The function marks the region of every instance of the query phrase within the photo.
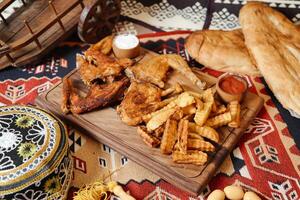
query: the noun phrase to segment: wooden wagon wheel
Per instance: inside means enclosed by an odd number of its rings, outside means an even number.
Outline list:
[[[81,14],[80,19],[78,26],[78,34],[81,39],[85,42],[90,43],[95,43],[112,32],[114,26],[119,19],[121,8],[120,4],[120,0],[93,0],[91,4],[86,6],[83,10]]]

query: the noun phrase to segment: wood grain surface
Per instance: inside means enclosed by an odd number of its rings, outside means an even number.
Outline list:
[[[32,64],[36,62],[67,37],[76,30],[76,26],[79,20],[80,14],[82,10],[83,0],[73,0],[61,1],[55,0],[51,2],[52,6],[51,7],[48,0],[36,0],[28,3],[20,8],[14,13],[6,19],[7,24],[0,24],[0,38],[2,42],[6,44],[4,48],[0,48],[0,70],[11,65],[17,66],[21,66],[29,63]],[[56,14],[53,9],[53,8],[55,8]],[[10,54],[4,57],[8,53]],[[11,59],[7,58],[11,56]],[[61,26],[62,23],[63,29]]]
[[[195,195],[199,194],[213,176],[225,158],[232,150],[238,142],[243,133],[257,114],[263,105],[263,99],[255,94],[248,92],[245,96],[243,103],[242,101],[241,127],[236,129],[225,127],[218,129],[220,136],[220,142],[217,146],[215,153],[209,154],[209,161],[203,166],[197,166],[189,164],[176,164],[172,162],[171,156],[162,155],[159,149],[151,148],[144,144],[141,138],[136,132],[136,127],[130,127],[123,123],[116,112],[115,108],[111,107],[79,115],[71,115],[73,114],[64,115],[60,109],[60,105],[62,90],[62,83],[58,83],[44,95],[37,98],[36,103],[37,105],[54,113],[66,122],[100,142],[106,144],[135,162],[141,165],[160,176],[160,177],[182,189],[183,189]],[[173,71],[168,80],[167,84],[173,84],[178,81],[186,89],[198,91],[197,87],[193,85],[190,81],[180,74]],[[209,87],[214,86],[216,79],[213,77],[203,73],[198,68],[193,71],[198,75],[200,79],[206,81]],[[85,93],[86,88],[81,81],[77,70],[74,70],[67,76],[74,80],[78,88]],[[145,55],[141,62],[153,57],[155,53],[144,51]]]

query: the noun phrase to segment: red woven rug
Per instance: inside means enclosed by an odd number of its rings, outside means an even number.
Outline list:
[[[289,132],[286,124],[282,118],[263,83],[262,79],[258,78],[246,77],[250,86],[250,91],[264,98],[265,105],[241,139],[239,144],[225,161],[217,174],[199,197],[194,197],[162,180],[159,177],[106,146],[95,141],[81,133],[70,129],[69,141],[71,150],[74,156],[74,175],[73,186],[70,191],[70,200],[74,191],[85,183],[89,183],[98,179],[109,170],[121,169],[112,178],[124,184],[125,188],[129,190],[132,195],[138,199],[204,199],[211,190],[224,187],[229,184],[238,183],[244,187],[259,193],[263,199],[299,200],[300,196],[300,152]],[[75,67],[75,54],[83,49],[78,42],[68,42],[55,50],[51,56],[38,66],[29,66],[23,69],[8,69],[1,73],[3,79],[0,83],[0,100],[1,104],[33,103],[36,96],[47,90],[50,86],[58,81],[67,73]],[[144,47],[159,53],[177,53],[185,57],[191,66],[201,67],[190,58],[184,48],[184,39],[189,32],[179,32],[146,34],[139,36]],[[202,67],[203,71],[217,77],[222,73]]]

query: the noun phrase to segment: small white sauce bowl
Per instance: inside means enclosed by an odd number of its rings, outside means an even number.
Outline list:
[[[112,48],[114,53],[117,58],[133,58],[139,56],[140,52],[140,44],[139,40],[135,35],[129,34],[127,35],[117,35],[113,40]]]

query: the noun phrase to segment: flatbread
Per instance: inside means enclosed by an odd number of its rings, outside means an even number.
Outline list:
[[[221,71],[226,72],[232,72],[254,76],[260,76],[260,72],[255,66],[255,62],[250,56],[246,47],[244,43],[244,38],[242,33],[240,29],[232,31],[210,30],[197,31],[193,33],[188,37],[186,41],[185,46],[190,56],[203,65],[210,68]]]
[[[281,13],[261,3],[252,2],[245,5],[240,11],[240,22],[245,39],[245,43],[249,51],[256,61],[256,64],[268,85],[282,105],[287,109],[291,110],[300,115],[300,29],[298,28]]]

